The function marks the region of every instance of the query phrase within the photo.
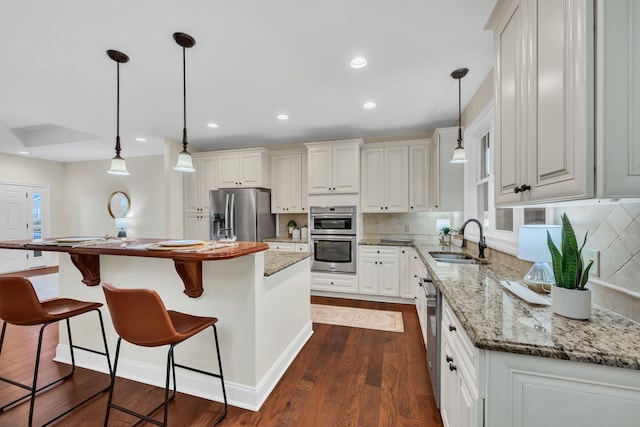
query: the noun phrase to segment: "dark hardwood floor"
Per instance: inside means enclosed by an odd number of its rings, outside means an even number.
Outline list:
[[[313,325],[314,333],[258,413],[231,406],[222,426],[410,426],[441,427],[442,423],[432,395],[424,347],[414,306],[314,297],[315,303],[399,311],[403,314],[405,333],[400,333],[318,324]],[[74,378],[42,394],[37,401],[34,422],[38,425],[80,400],[87,394],[108,384],[108,376],[79,368]],[[16,327],[10,325],[0,359],[0,375],[31,381],[38,327]],[[209,426],[221,409],[221,404],[192,396],[179,394],[169,408],[169,426]],[[162,389],[119,379],[116,386],[116,403],[131,405],[142,411],[147,410],[162,399]],[[105,393],[53,425],[60,426],[102,426],[106,408],[107,394]],[[47,332],[41,371],[42,383],[69,368],[52,361],[58,337],[57,328],[51,326]],[[0,415],[0,426],[25,426],[29,407],[25,402]],[[135,419],[123,413],[111,411],[110,426],[131,425]],[[0,387],[0,405],[17,395],[17,388],[3,383]]]

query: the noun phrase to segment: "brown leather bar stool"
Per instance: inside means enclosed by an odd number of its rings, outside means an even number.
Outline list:
[[[175,398],[176,390],[176,381],[175,366],[195,372],[219,378],[221,382],[224,401],[223,411],[215,421],[213,425],[217,425],[227,414],[227,399],[224,381],[216,326],[217,318],[195,316],[166,309],[160,297],[155,291],[146,289],[119,289],[108,283],[104,283],[103,288],[114,327],[119,336],[117,343],[111,387],[109,396],[107,412],[104,425],[107,426],[111,407],[151,423],[161,426],[167,426],[168,404]],[[121,341],[123,339],[132,344],[147,347],[153,347],[169,345],[167,357],[165,395],[165,400],[146,415],[138,413],[113,403],[113,394]],[[212,326],[215,341],[218,363],[219,374],[212,373],[175,363],[174,356],[174,350],[175,346],[204,330]],[[155,412],[164,407],[164,420],[161,422],[151,417]],[[168,395],[172,376],[173,382],[173,393]]]
[[[30,405],[28,425],[32,426],[36,394],[74,375],[75,369],[75,360],[74,349],[79,349],[106,356],[110,376],[112,371],[102,316],[99,309],[103,304],[96,302],[87,302],[65,298],[55,298],[40,302],[30,281],[23,277],[0,277],[0,318],[4,321],[0,338],[0,355],[1,357],[7,324],[26,326],[41,325],[39,336],[32,385],[26,385],[5,377],[0,376],[0,380],[29,391],[27,394],[1,407],[2,412],[29,397]],[[69,373],[44,386],[38,387],[37,384],[44,331],[47,326],[62,320],[66,321],[72,365]],[[94,310],[98,313],[105,351],[101,352],[73,344],[69,319],[76,316],[90,312]],[[59,419],[90,400],[106,391],[108,386],[43,424],[47,425]]]

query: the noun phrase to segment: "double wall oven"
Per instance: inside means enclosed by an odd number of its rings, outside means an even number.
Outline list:
[[[310,238],[312,257],[311,270],[317,272],[356,274],[357,256],[356,225],[357,219],[355,206],[311,206],[310,211],[311,224],[310,231]]]

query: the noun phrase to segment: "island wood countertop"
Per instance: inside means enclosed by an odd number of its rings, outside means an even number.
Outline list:
[[[48,251],[69,253],[73,263],[83,275],[82,282],[89,286],[94,286],[100,284],[100,266],[99,255],[106,255],[161,258],[173,259],[176,270],[184,284],[185,288],[184,294],[194,298],[198,297],[203,293],[202,280],[202,262],[230,259],[268,250],[268,244],[260,242],[235,242],[233,246],[228,246],[203,250],[174,249],[160,250],[156,249],[152,250],[146,249],[150,245],[156,245],[161,242],[166,242],[168,239],[153,239],[143,238],[120,240],[113,239],[107,240],[94,240],[75,243],[61,243],[62,238],[58,239],[53,238],[41,241],[25,240],[0,241],[0,248],[5,249]]]

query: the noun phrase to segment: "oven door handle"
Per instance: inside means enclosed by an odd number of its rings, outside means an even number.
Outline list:
[[[312,234],[312,239],[316,240],[337,241],[351,241],[353,240],[355,236],[351,235],[347,236],[329,235],[316,235]]]

